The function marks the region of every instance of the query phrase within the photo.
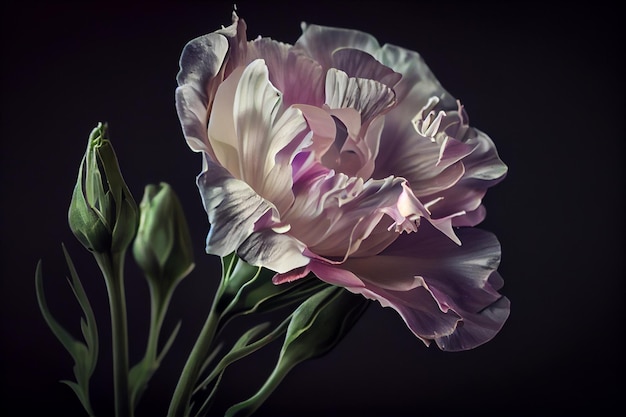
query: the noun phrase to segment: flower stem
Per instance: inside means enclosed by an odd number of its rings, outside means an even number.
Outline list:
[[[298,362],[290,362],[285,364],[282,366],[276,366],[272,373],[258,392],[250,398],[231,407],[225,412],[225,417],[249,417],[256,411],[278,386],[289,372]]]
[[[172,292],[170,291],[165,294],[164,295],[162,289],[155,285],[150,285],[151,297],[151,313],[149,334],[145,357],[152,363],[156,362],[157,358],[157,354],[158,342],[165,315],[171,298]]]
[[[197,381],[202,370],[202,366],[212,345],[213,340],[220,320],[220,315],[217,311],[217,306],[223,291],[223,286],[221,282],[217,292],[208,316],[184,367],[172,397],[168,413],[168,417],[179,417],[188,416],[190,411],[189,406],[192,395]]]
[[[115,406],[115,417],[132,417],[133,413],[129,396],[129,383],[128,379],[129,369],[127,326],[127,316],[123,275],[124,253],[114,253],[112,254],[100,254],[96,255],[97,262],[105,278],[109,301],[111,318],[112,334],[113,361]]]

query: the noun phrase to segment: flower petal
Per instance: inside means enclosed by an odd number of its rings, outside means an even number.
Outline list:
[[[490,340],[499,332],[510,313],[510,301],[507,297],[502,297],[476,314],[468,314],[462,313],[464,318],[461,325],[457,327],[454,333],[434,339],[441,350],[456,351],[467,350],[480,345]],[[492,277],[498,277],[497,272],[493,272]]]
[[[386,116],[385,126],[381,135],[378,156],[373,174],[374,178],[383,178],[389,175],[395,175],[400,176],[408,180],[414,193],[422,199],[427,204],[434,199],[430,195],[437,195],[440,191],[450,188],[462,178],[465,171],[463,163],[452,158],[445,159],[440,163],[441,146],[437,143],[418,134],[410,123],[394,124],[388,119],[392,112]]]
[[[335,50],[332,54],[333,67],[345,72],[351,77],[375,80],[384,84],[391,88],[402,78],[402,74],[396,72],[381,63],[368,53],[354,48],[344,48]]]
[[[344,269],[332,267],[329,263],[312,260],[308,268],[319,278],[325,282],[335,285],[350,288],[360,288],[365,286],[362,280],[350,271]]]
[[[249,43],[247,60],[250,62],[258,58],[264,59],[269,70],[270,80],[274,86],[283,93],[284,105],[301,104],[320,106],[324,103],[324,77],[325,73],[320,64],[304,54],[294,52],[291,45],[275,41],[268,38],[260,38]]]
[[[349,270],[362,279],[366,289],[349,289],[378,300],[385,306],[390,306],[398,311],[412,331],[422,339],[435,339],[442,349],[453,350],[469,349],[487,341],[497,333],[508,316],[508,301],[497,292],[503,284],[496,271],[500,257],[500,248],[497,240],[492,234],[475,229],[461,229],[458,233],[463,245],[458,247],[425,222],[416,233],[401,236],[378,256],[367,258],[350,258],[337,267]],[[406,291],[397,290],[408,285],[410,290]],[[410,287],[419,281],[420,285]]]
[[[434,96],[439,97],[442,109],[452,109],[456,107],[455,100],[441,85],[420,55],[416,52],[393,45],[386,44],[373,54],[381,63],[395,71],[402,74],[402,78],[394,87],[400,108],[398,112],[403,114],[402,120],[410,120],[418,110],[425,106],[430,98]]]
[[[242,243],[237,252],[237,254],[249,264],[257,266],[262,266],[278,273],[285,273],[294,269],[302,267],[309,263],[309,258],[302,254],[306,246],[290,235],[276,233],[271,230],[267,229],[262,231],[253,233]]]
[[[378,301],[384,307],[390,307],[396,310],[413,333],[428,346],[433,339],[453,334],[461,318],[453,312],[443,312],[426,287],[417,287],[409,291],[395,291],[383,289],[371,284],[366,284],[366,288],[346,288],[351,292],[361,294],[367,298]]]
[[[306,244],[309,249],[316,254],[334,259],[341,259],[351,255],[357,256],[362,243],[369,238],[381,239],[380,242],[367,241],[365,248],[369,251],[372,247],[385,246],[397,237],[397,233],[416,230],[415,222],[427,214],[426,210],[410,191],[404,179],[391,177],[381,180],[369,180],[365,182],[359,178],[349,177],[340,173],[336,174],[332,171],[306,183],[302,183],[294,190],[296,198],[292,207],[282,219],[292,225],[290,233]],[[388,231],[395,229],[395,233],[373,234],[381,220]]]
[[[281,93],[270,83],[268,70],[263,60],[254,61],[244,68],[238,68],[220,86],[217,92],[215,106],[209,122],[209,136],[219,162],[223,165],[236,177],[246,182],[260,195],[274,204],[281,213],[291,205],[293,198],[291,191],[292,179],[292,170],[290,164],[297,152],[308,145],[307,138],[304,131],[307,125],[301,111],[293,106],[284,110],[282,106]]]
[[[228,51],[228,42],[224,36],[213,33],[192,40],[184,47],[180,60],[180,70],[177,76],[178,87],[176,91],[176,106],[185,137],[191,149],[197,152],[204,151],[214,156],[209,143],[206,131],[210,104],[213,100],[219,83],[223,80],[220,72]]]
[[[390,109],[395,103],[395,94],[393,90],[380,82],[368,79],[349,77],[345,72],[332,68],[327,72],[326,79],[326,86],[325,91],[326,103],[331,109],[344,108],[353,108],[360,112],[363,125],[376,116],[384,113]]]
[[[197,182],[205,209],[211,226],[207,237],[206,248],[207,253],[223,257],[235,251],[253,232],[255,228],[255,223],[269,211],[275,209],[244,182],[234,178],[227,170],[213,162],[205,154],[205,170],[197,177]]]
[[[443,218],[463,210],[464,216],[454,217],[452,221],[455,226],[474,225],[480,222],[484,217],[485,213],[484,209],[480,209],[482,200],[488,189],[502,180],[506,175],[507,167],[500,159],[494,144],[488,136],[475,129],[471,129],[466,143],[474,147],[474,151],[462,160],[465,171],[462,177],[454,186],[431,195],[421,196],[426,202],[436,197],[443,198],[431,207],[429,207],[433,218]]]
[[[352,48],[361,50],[373,55],[379,50],[380,46],[376,39],[371,35],[361,31],[315,25],[308,25],[303,22],[302,27],[303,33],[294,45],[294,49],[302,52],[306,54],[322,65],[325,70],[333,67],[333,62],[332,53],[336,50],[342,48]]]

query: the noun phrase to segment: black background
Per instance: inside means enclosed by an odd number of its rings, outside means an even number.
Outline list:
[[[327,356],[298,366],[259,411],[260,416],[514,416],[607,415],[611,409],[622,410],[624,370],[623,200],[624,82],[622,13],[600,2],[563,6],[527,3],[375,2],[238,2],[240,16],[247,20],[249,39],[260,34],[293,44],[300,33],[300,21],[360,29],[386,42],[419,51],[446,89],[464,102],[472,124],[491,135],[510,170],[507,179],[489,192],[485,200],[489,215],[481,227],[497,234],[504,250],[500,270],[505,280],[504,292],[512,301],[512,314],[500,334],[489,343],[469,352],[444,353],[415,339],[393,311],[373,304],[347,338]],[[4,3],[2,13],[2,264],[2,416],[84,415],[72,391],[56,381],[73,378],[70,358],[46,326],[36,305],[33,276],[36,262],[42,257],[50,307],[58,319],[76,332],[79,311],[64,278],[66,274],[60,244],[66,242],[100,319],[102,353],[93,384],[93,401],[100,417],[113,414],[107,399],[112,394],[105,287],[92,260],[73,237],[66,223],[67,207],[88,134],[98,121],[106,121],[128,185],[138,201],[146,184],[167,180],[182,197],[197,251],[197,270],[180,285],[163,332],[170,332],[179,317],[184,325],[173,350],[185,353],[204,319],[219,272],[219,260],[202,252],[208,224],[193,181],[200,168],[200,157],[186,147],[174,108],[174,93],[179,54],[186,41],[230,23],[231,2],[169,3]],[[227,373],[218,409],[248,397],[271,368],[275,347]],[[128,294],[132,360],[137,360],[143,348],[148,302],[146,287],[129,259]],[[138,410],[138,416],[162,416],[184,355],[168,355]]]

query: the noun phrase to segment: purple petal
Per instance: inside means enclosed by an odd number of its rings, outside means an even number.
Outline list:
[[[371,55],[366,52],[356,49],[350,48],[336,49],[332,55],[333,63],[333,67],[345,72],[351,77],[375,80],[384,84],[391,88],[395,86],[402,77],[402,75],[394,71],[390,68],[382,64]]]
[[[365,282],[365,289],[350,290],[378,300],[385,306],[390,306],[398,311],[412,331],[422,339],[435,339],[442,349],[451,350],[469,349],[487,341],[495,335],[508,316],[508,301],[497,292],[503,283],[496,271],[500,257],[500,248],[496,238],[491,234],[477,229],[461,229],[458,233],[464,245],[458,246],[424,222],[416,233],[401,236],[379,255],[365,258],[351,258],[336,267],[349,270]]]
[[[484,209],[480,209],[482,200],[488,189],[503,179],[507,171],[507,167],[500,159],[494,144],[487,135],[472,128],[470,135],[477,135],[468,139],[466,143],[475,147],[474,151],[462,160],[465,170],[464,174],[454,186],[431,195],[424,195],[419,198],[429,201],[436,196],[442,199],[431,207],[429,207],[433,218],[442,218],[461,211],[467,214],[453,219],[454,226],[473,225],[478,224],[484,217]]]
[[[275,41],[268,38],[260,38],[249,43],[247,60],[250,62],[258,58],[264,59],[269,70],[270,80],[275,87],[283,93],[283,101],[286,106],[294,104],[306,104],[320,106],[324,103],[324,78],[325,72],[320,65],[308,56],[293,52],[291,45]]]
[[[426,203],[434,199],[430,196],[455,185],[463,176],[465,169],[460,161],[455,162],[452,158],[443,160],[440,164],[441,146],[435,142],[418,134],[410,123],[394,124],[390,122],[389,117],[393,111],[385,117],[387,118],[381,137],[381,141],[373,177],[378,178],[383,178],[389,175],[396,175],[407,179],[416,195],[429,197],[422,199]]]
[[[499,332],[510,313],[510,301],[507,297],[502,297],[484,309],[477,313],[463,313],[463,321],[459,325],[454,333],[434,339],[441,350],[454,351],[468,350],[480,345],[490,340]],[[497,272],[493,272],[492,276],[497,276]]]
[[[309,249],[316,254],[334,259],[341,259],[351,255],[358,256],[362,242],[368,242],[364,247],[368,252],[373,247],[384,247],[397,237],[399,232],[416,230],[415,221],[427,214],[426,210],[410,191],[404,179],[390,177],[383,180],[370,180],[366,182],[359,178],[350,178],[343,174],[336,174],[330,172],[307,183],[301,183],[294,189],[295,197],[294,204],[282,219],[292,225],[290,233],[306,244]],[[395,229],[395,233],[373,233],[381,222],[389,230]],[[375,236],[379,241],[370,240]]]

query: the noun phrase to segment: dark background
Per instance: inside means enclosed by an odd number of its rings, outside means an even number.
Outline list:
[[[260,34],[293,44],[300,33],[300,21],[361,29],[386,42],[419,51],[446,89],[464,102],[472,124],[491,135],[510,170],[507,179],[487,194],[488,217],[481,227],[496,233],[504,249],[500,270],[506,282],[503,291],[512,301],[512,314],[500,334],[484,346],[468,352],[444,353],[415,339],[393,311],[373,304],[351,333],[330,355],[298,366],[259,411],[259,416],[551,416],[604,415],[623,410],[624,369],[623,200],[624,117],[623,14],[599,1],[559,7],[528,3],[374,2],[311,2],[296,3],[238,2],[240,16],[248,22],[250,39]],[[106,289],[91,258],[74,239],[66,223],[67,206],[89,133],[98,121],[107,121],[125,178],[138,201],[146,184],[167,180],[182,197],[197,251],[197,270],[179,285],[164,331],[166,335],[180,317],[184,325],[173,351],[185,352],[205,317],[219,273],[219,259],[202,254],[207,223],[193,180],[200,169],[200,156],[187,150],[174,108],[174,89],[180,51],[188,40],[230,23],[231,2],[57,3],[8,2],[2,5],[2,111],[1,115],[2,231],[2,416],[83,415],[72,390],[56,381],[73,378],[70,358],[46,326],[36,305],[33,269],[41,257],[50,307],[58,319],[76,332],[79,311],[64,278],[66,274],[60,244],[66,242],[100,319],[102,358],[93,380],[93,401],[99,416],[111,415],[111,384]],[[271,367],[277,346],[227,373],[218,409],[248,397]],[[146,286],[129,259],[127,289],[133,361],[143,350],[148,302]],[[168,355],[138,410],[138,416],[162,416],[184,356]]]

